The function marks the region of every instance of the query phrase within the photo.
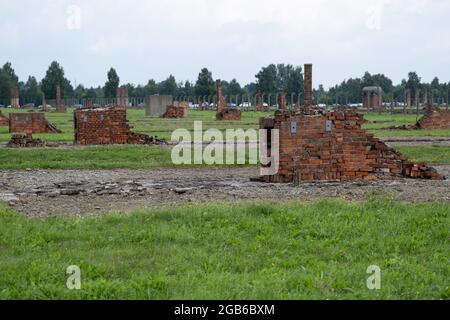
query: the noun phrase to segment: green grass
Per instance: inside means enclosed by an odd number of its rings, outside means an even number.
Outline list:
[[[104,217],[32,219],[19,216],[4,207],[0,208],[0,299],[357,299],[450,299],[449,279],[450,205],[446,203],[403,204],[386,199],[374,198],[364,203],[353,202],[323,201],[311,205],[258,203],[250,205],[195,205],[158,211],[148,210],[136,211],[130,214],[116,213]],[[81,266],[82,288],[78,292],[66,289],[66,268],[71,265]],[[381,267],[381,291],[371,291],[366,288],[367,268],[372,265]]]
[[[128,120],[133,127],[135,132],[139,132],[167,139],[171,139],[171,135],[174,130],[179,128],[183,128],[193,131],[194,121],[203,121],[203,129],[207,130],[211,128],[216,128],[220,130],[243,128],[241,129],[259,128],[259,118],[265,116],[274,114],[271,112],[267,113],[259,112],[243,112],[243,116],[241,121],[215,121],[215,111],[190,111],[189,116],[185,119],[166,119],[151,117],[145,117],[144,110],[131,109],[127,111]],[[371,122],[363,126],[364,128],[380,137],[434,136],[450,137],[450,129],[440,130],[380,130],[386,127],[413,124],[416,122],[416,115],[406,115],[400,114],[392,115],[387,113],[383,114],[369,113],[364,117]],[[45,141],[51,141],[72,142],[74,138],[73,127],[73,109],[66,113],[58,113],[46,112],[46,118],[55,125],[64,132],[60,134],[36,134],[34,136]],[[11,135],[6,127],[0,127],[0,141],[8,141]],[[9,109],[0,109],[4,115],[16,111]],[[25,110],[19,110],[19,112],[25,112]]]
[[[396,150],[407,156],[410,161],[418,163],[439,164],[450,164],[450,146],[445,146],[433,145],[431,146],[396,146],[395,149]]]
[[[190,168],[190,165],[177,166],[172,163],[170,147],[150,146],[128,145],[118,146],[99,146],[68,148],[43,148],[21,149],[12,149],[0,148],[0,170],[28,169],[143,169],[166,168]],[[395,149],[399,151],[413,161],[420,162],[425,162],[431,164],[450,164],[450,146],[415,146],[413,147],[396,147]]]

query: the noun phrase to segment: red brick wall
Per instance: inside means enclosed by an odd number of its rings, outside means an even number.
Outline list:
[[[85,109],[75,110],[74,115],[75,144],[86,145],[119,144],[148,144],[157,141],[152,137],[142,134],[131,132],[131,128],[126,118],[126,110],[123,108],[106,108],[104,109]]]
[[[365,132],[361,127],[363,120],[361,116],[354,111],[346,112],[330,112],[318,115],[310,115],[302,113],[288,112],[277,112],[272,123],[274,129],[279,129],[280,137],[280,167],[278,175],[262,177],[265,182],[285,182],[319,180],[351,180],[359,178],[369,180],[383,178],[390,176],[405,176],[417,178],[442,179],[433,169],[425,165],[417,165],[409,162],[400,154],[372,135]],[[261,121],[261,128],[270,128],[269,118]],[[331,121],[332,127],[330,132],[326,130],[327,121]],[[296,125],[296,131],[291,133],[293,121]]]
[[[450,110],[440,110],[440,109],[428,106],[423,117],[418,121],[417,126],[420,129],[450,129]]]
[[[312,86],[312,64],[305,64],[304,67],[305,76],[304,83],[304,94],[305,110],[308,111],[312,109],[313,103],[313,99],[312,95],[313,91]]]
[[[29,113],[14,113],[10,114],[10,121],[9,132],[39,133],[56,133],[60,131],[47,121],[44,113],[37,113],[31,112]]]

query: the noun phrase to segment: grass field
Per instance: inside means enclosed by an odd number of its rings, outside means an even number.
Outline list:
[[[117,169],[121,168],[126,169],[144,169],[178,167],[182,168],[184,166],[177,166],[172,163],[171,156],[171,151],[169,147],[142,146],[127,145],[125,146],[101,146],[70,148],[5,149],[0,147],[0,170],[15,169]],[[410,146],[406,147],[396,147],[396,149],[408,157],[411,161],[420,162],[425,162],[431,164],[450,164],[450,146]]]
[[[252,128],[257,129],[259,126],[259,121],[260,117],[273,114],[274,113],[252,112],[243,112],[243,117],[241,121],[215,121],[215,111],[190,111],[187,119],[166,119],[150,117],[145,117],[144,110],[139,110],[133,109],[128,111],[128,117],[130,124],[134,126],[134,131],[144,133],[166,139],[170,139],[173,131],[179,128],[184,128],[193,131],[194,121],[203,121],[203,129],[216,128],[220,130],[238,128],[247,129]],[[377,136],[382,137],[430,136],[450,137],[450,129],[440,130],[380,130],[384,128],[396,125],[412,124],[416,122],[416,115],[401,115],[379,114],[371,113],[365,115],[365,118],[371,122],[363,126]],[[65,114],[51,113],[46,113],[46,118],[64,132],[60,134],[36,134],[35,137],[43,139],[45,141],[55,141],[72,142],[74,138],[73,129],[73,119],[72,110]],[[0,141],[7,141],[11,138],[7,127],[0,127]],[[0,109],[4,115],[13,112],[11,109]]]
[[[375,197],[365,203],[324,201],[308,205],[291,203],[279,204],[262,203],[244,206],[219,205],[195,206],[155,211],[137,211],[129,214],[117,213],[102,217],[82,218],[53,218],[44,220],[28,219],[17,215],[4,207],[0,208],[0,299],[266,299],[450,299],[449,243],[450,239],[450,205],[434,203],[406,205],[383,198]],[[81,291],[66,289],[66,268],[74,264],[81,268]],[[367,268],[374,264],[381,268],[381,290],[370,291],[366,288]]]

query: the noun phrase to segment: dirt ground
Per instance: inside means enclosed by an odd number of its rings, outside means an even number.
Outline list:
[[[424,201],[450,201],[450,165],[436,167],[439,172],[447,176],[447,181],[412,180],[404,178],[392,180],[370,182],[360,181],[342,183],[334,182],[324,182],[304,183],[298,186],[291,184],[267,184],[250,181],[250,177],[258,177],[259,168],[230,168],[172,169],[150,170],[116,170],[112,171],[92,170],[62,170],[0,171],[0,200],[9,204],[14,210],[28,216],[35,217],[65,216],[72,215],[84,216],[101,214],[113,211],[127,211],[137,208],[158,208],[181,204],[221,202],[235,203],[262,200],[274,202],[289,200],[308,202],[324,197],[333,197],[351,200],[365,200],[369,194],[376,193],[392,194],[401,201],[415,202]]]

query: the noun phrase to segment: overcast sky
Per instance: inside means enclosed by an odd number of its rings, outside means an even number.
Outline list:
[[[69,79],[74,84],[82,83],[86,86],[104,85],[108,68],[115,67],[123,83],[145,84],[151,77],[160,82],[172,73],[178,80],[196,80],[200,68],[208,67],[215,78],[230,80],[235,77],[243,84],[253,81],[260,68],[271,63],[289,63],[295,65],[313,63],[314,87],[321,83],[328,87],[351,77],[360,77],[365,72],[384,73],[398,83],[410,71],[417,71],[424,81],[431,81],[435,75],[442,81],[450,82],[450,0],[187,0],[0,0],[0,64],[10,61],[23,82],[29,74],[42,78],[51,61],[56,60],[62,64]]]

